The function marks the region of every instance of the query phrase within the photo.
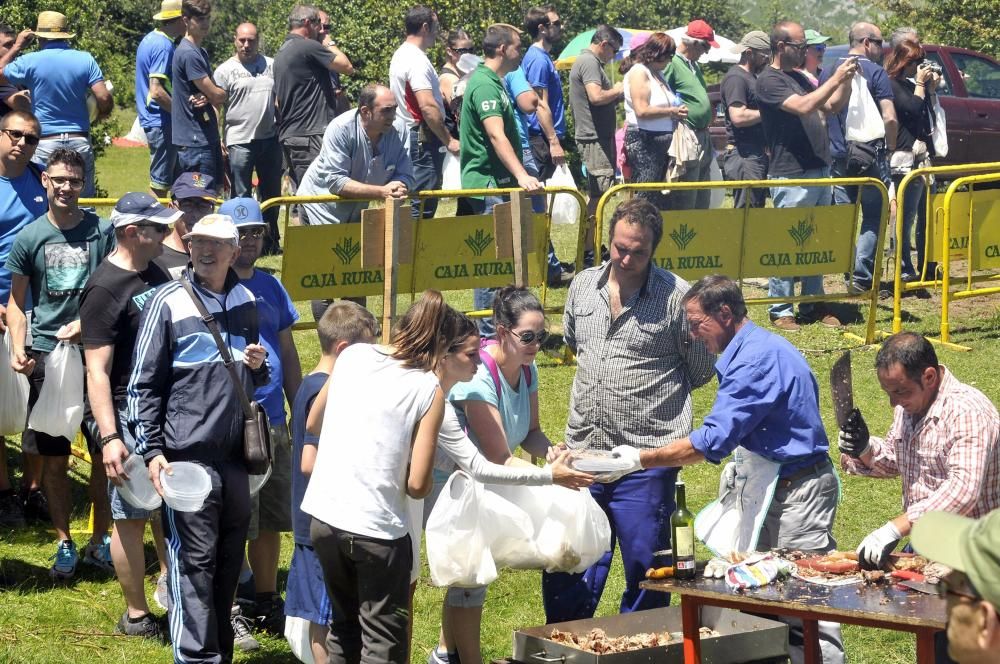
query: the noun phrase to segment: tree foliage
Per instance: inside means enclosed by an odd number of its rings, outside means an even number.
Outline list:
[[[924,42],[963,47],[983,52],[995,57],[1000,56],[1000,17],[996,0],[868,0],[871,5],[892,20],[892,26],[907,25],[917,28]]]

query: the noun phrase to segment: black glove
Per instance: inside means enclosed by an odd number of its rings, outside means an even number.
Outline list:
[[[869,438],[869,431],[863,417],[858,409],[854,407],[840,431],[839,444],[840,451],[854,458],[861,458],[870,447]]]

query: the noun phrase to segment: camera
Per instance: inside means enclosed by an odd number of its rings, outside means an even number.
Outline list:
[[[931,61],[925,60],[918,65],[918,68],[928,70],[933,73],[939,75],[942,73],[942,67],[938,63]]]

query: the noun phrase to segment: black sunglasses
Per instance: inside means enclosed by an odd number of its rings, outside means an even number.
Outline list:
[[[41,138],[37,135],[13,129],[3,129],[2,131],[8,135],[15,144],[19,142],[23,139],[27,146],[37,146]]]
[[[799,42],[795,42],[788,41],[784,42],[786,46],[789,46],[801,51],[806,49],[808,47],[808,43],[805,41]]]
[[[451,49],[456,53],[461,54],[475,54],[477,50],[473,47],[469,47],[465,48],[455,48]]]
[[[866,37],[867,41],[871,42],[880,47],[881,47],[883,43],[883,39],[879,38],[871,37]]]
[[[545,329],[537,332],[531,330],[524,332],[517,332],[511,329],[511,333],[518,338],[521,344],[526,346],[536,342],[543,345],[549,334]]]
[[[240,240],[247,239],[245,238],[259,239],[263,238],[265,233],[265,228],[255,228],[253,229],[241,229],[238,231]]]

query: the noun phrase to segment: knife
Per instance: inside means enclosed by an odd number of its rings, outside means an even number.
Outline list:
[[[922,573],[906,570],[896,570],[890,573],[890,576],[900,585],[925,594],[935,595],[939,594],[935,585],[926,582],[926,578]]]
[[[853,395],[851,361],[851,354],[849,350],[843,353],[835,362],[831,368],[830,379],[835,415],[838,427],[843,427],[854,406]]]

